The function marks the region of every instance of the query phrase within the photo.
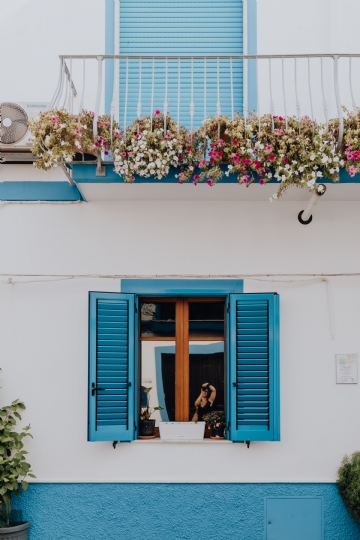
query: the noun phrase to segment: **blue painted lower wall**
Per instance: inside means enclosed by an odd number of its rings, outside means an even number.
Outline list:
[[[209,540],[264,540],[264,498],[278,496],[292,497],[297,496],[323,497],[324,505],[325,540],[351,540],[360,539],[360,527],[349,516],[334,484],[32,484],[24,495],[14,501],[14,508],[23,510],[23,518],[31,521],[30,540],[115,540],[120,539],[175,540],[198,540],[202,538]],[[208,477],[211,481],[211,469]]]

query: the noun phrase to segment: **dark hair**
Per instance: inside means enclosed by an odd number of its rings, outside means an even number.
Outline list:
[[[208,382],[205,386],[205,384],[201,386],[201,390],[207,392],[207,398],[208,400],[211,394],[210,384]],[[205,390],[202,389],[206,388],[205,389]]]

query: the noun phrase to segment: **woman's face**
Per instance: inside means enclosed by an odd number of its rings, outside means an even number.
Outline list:
[[[201,389],[201,396],[205,398],[209,397],[208,396],[208,391],[207,387],[204,387],[204,385]]]

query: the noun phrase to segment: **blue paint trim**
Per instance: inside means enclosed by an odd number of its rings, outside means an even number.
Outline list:
[[[180,296],[214,296],[219,295],[223,296],[232,293],[243,293],[243,280],[229,279],[122,279],[120,285],[122,293],[133,293],[142,296],[167,296],[171,295]]]
[[[71,164],[74,181],[78,183],[94,183],[99,184],[118,183],[122,184],[125,183],[123,178],[114,172],[113,164],[105,164],[106,172],[106,177],[96,177],[96,165],[92,164]],[[176,168],[171,168],[168,176],[162,180],[151,179],[137,176],[135,178],[135,183],[158,184],[178,184],[178,179],[174,176],[179,172]],[[340,169],[340,182],[334,185],[338,185],[346,183],[360,183],[360,174],[359,174],[352,178],[349,175],[345,169]],[[237,177],[235,174],[229,174],[229,177],[224,176],[218,183],[231,184],[238,184]],[[322,177],[321,182],[327,184],[335,184],[330,180]],[[227,166],[225,165],[221,165],[222,170],[227,171]],[[268,183],[278,184],[275,178]],[[256,183],[258,180],[258,176],[254,174]],[[182,186],[179,184],[179,192]]]
[[[323,497],[325,540],[358,540],[360,536],[360,525],[350,518],[334,483],[295,484],[291,483],[213,483],[210,470],[202,483],[162,483],[100,483],[89,483],[31,484],[22,497],[13,498],[13,508],[22,510],[24,520],[30,520],[29,540],[59,540],[142,539],[146,530],[146,540],[197,540],[206,533],[207,540],[264,540],[264,498],[269,497],[319,497]],[[110,448],[108,452],[116,452],[119,469],[127,466],[119,446],[115,451]],[[144,461],[149,468],[150,463],[145,449],[138,466]],[[139,506],[146,500],[146,512],[139,511]],[[103,455],[99,454],[99,459],[106,459],[106,448]],[[203,449],[204,459],[207,459],[207,452]],[[183,467],[190,467],[187,462]]]
[[[172,346],[167,346],[155,347],[155,358],[156,376],[157,394],[158,402],[159,406],[164,409],[160,411],[161,420],[166,422],[170,420],[169,419],[165,404],[164,393],[163,381],[162,374],[162,361],[161,354],[175,354],[176,350],[175,345]]]
[[[230,351],[230,299],[229,295],[226,299],[226,332],[225,336],[226,354],[225,360],[226,358],[225,374],[226,378],[225,385],[226,393],[225,391],[226,407],[226,439],[230,441],[231,413],[231,374]]]
[[[115,0],[105,0],[105,54],[111,55],[115,54]],[[108,58],[105,62],[105,114],[109,115],[110,113],[112,99],[114,80],[114,61]]]
[[[134,439],[135,411],[135,401],[134,397],[136,384],[135,377],[135,296],[131,294],[89,292],[89,370],[88,393],[88,440],[92,442],[103,441],[111,441],[128,442]],[[127,307],[128,321],[127,334],[127,364],[128,382],[127,393],[127,425],[119,425],[116,423],[109,425],[97,425],[96,397],[92,395],[92,383],[97,384],[98,350],[97,347],[97,303],[100,300],[123,302]],[[106,386],[107,382],[103,382],[101,386]]]
[[[5,182],[0,182],[0,200],[5,201],[36,201],[63,202],[82,201],[84,200],[76,186],[72,186],[67,182],[41,182],[35,181]]]
[[[257,0],[248,0],[247,11],[247,17],[248,55],[257,55]],[[248,107],[249,111],[257,111],[257,83],[256,60],[252,60],[248,62]]]

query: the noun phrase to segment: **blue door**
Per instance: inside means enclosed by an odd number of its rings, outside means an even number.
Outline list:
[[[317,498],[299,497],[278,497],[276,498],[267,498],[265,501],[265,540],[323,540],[324,536],[323,525],[323,505],[321,496]]]

